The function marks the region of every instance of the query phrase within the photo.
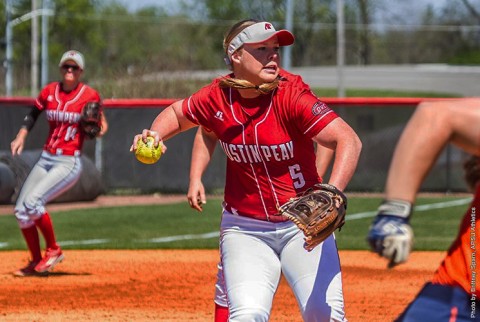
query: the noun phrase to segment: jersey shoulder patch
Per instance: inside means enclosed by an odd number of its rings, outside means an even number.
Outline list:
[[[318,101],[312,106],[312,114],[315,116],[323,115],[327,113],[331,110],[324,102]]]

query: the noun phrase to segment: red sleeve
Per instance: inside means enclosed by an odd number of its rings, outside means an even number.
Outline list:
[[[305,94],[300,97],[296,106],[296,116],[302,126],[302,133],[308,137],[311,138],[316,135],[325,127],[332,121],[339,116],[332,110],[323,102],[321,101],[313,94]]]
[[[51,91],[52,91],[52,96],[55,86],[57,85],[53,84],[49,84],[43,88],[37,97],[34,103],[35,107],[36,107],[41,111],[43,111],[45,109],[48,96],[49,96]],[[53,91],[51,89],[53,86]]]
[[[82,83],[86,88],[86,90],[84,94],[85,101],[88,102],[102,102],[100,95],[96,90],[88,85]]]
[[[182,106],[182,110],[184,115],[192,122],[198,125],[200,123],[199,122],[196,116],[197,107],[195,103],[196,99],[195,101],[194,95],[193,95],[183,101]]]
[[[285,81],[281,83],[281,87],[280,91],[284,101],[283,105],[290,120],[301,134],[311,138],[319,133],[325,126],[339,116],[334,112],[313,93],[310,88],[299,75],[295,75],[282,70],[281,74]]]
[[[182,110],[183,114],[192,122],[197,125],[201,125],[209,130],[210,128],[211,116],[215,114],[215,110],[220,104],[222,100],[221,94],[215,81],[213,83],[204,87],[183,101]]]
[[[102,103],[102,100],[100,95],[96,90],[92,88],[93,94],[94,98],[95,96],[95,101],[97,101],[101,103]]]

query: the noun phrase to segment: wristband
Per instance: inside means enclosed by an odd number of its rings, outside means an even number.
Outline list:
[[[378,209],[378,215],[387,215],[400,217],[408,220],[412,212],[412,204],[409,202],[401,200],[384,200]]]

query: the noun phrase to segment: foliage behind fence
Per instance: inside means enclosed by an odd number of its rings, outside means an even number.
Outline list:
[[[285,1],[270,0],[214,1],[208,0],[188,1],[184,0],[159,2],[158,6],[132,12],[114,1],[76,0],[49,0],[55,13],[48,21],[49,33],[49,81],[57,80],[58,75],[58,60],[65,50],[73,48],[84,52],[86,57],[86,76],[90,81],[107,82],[113,80],[121,81],[126,76],[139,76],[168,71],[184,71],[224,68],[222,42],[223,36],[231,24],[241,19],[252,18],[273,21],[278,29],[285,27],[286,13]],[[448,0],[443,6],[423,7],[415,0],[345,0],[345,65],[437,63],[470,64],[480,64],[480,37],[479,16],[480,0]],[[294,7],[293,31],[297,39],[292,49],[292,66],[302,66],[335,65],[337,58],[336,0],[295,0]],[[27,20],[13,28],[13,54],[14,94],[29,94],[31,63],[31,21]],[[12,0],[13,7],[12,20],[31,11],[31,0]],[[135,93],[126,92],[119,97],[147,97],[140,86]],[[0,6],[0,26],[5,24],[5,7]],[[0,68],[0,77],[4,78],[5,68]],[[4,92],[3,85],[0,81],[0,91]]]

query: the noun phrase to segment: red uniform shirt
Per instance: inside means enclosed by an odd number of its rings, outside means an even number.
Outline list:
[[[35,106],[40,110],[46,112],[47,120],[49,124],[49,133],[43,149],[54,154],[79,155],[83,145],[84,137],[84,133],[79,130],[79,121],[82,108],[88,101],[100,101],[100,95],[93,89],[83,83],[79,83],[77,87],[70,92],[64,92],[61,88],[60,82],[55,82],[49,84],[42,89],[35,102]]]
[[[234,213],[263,220],[284,221],[282,216],[271,216],[278,213],[277,208],[298,193],[321,181],[317,173],[312,137],[319,133],[323,128],[338,116],[315,96],[299,76],[282,71],[281,75],[283,79],[278,88],[269,94],[262,95],[254,99],[243,99],[237,90],[229,88],[220,88],[218,78],[183,102],[183,112],[188,119],[214,132],[218,138],[219,142],[227,157],[226,181],[224,194],[227,207]]]
[[[480,185],[476,191],[474,199],[470,207],[466,212],[461,223],[459,233],[449,250],[446,257],[434,275],[432,282],[438,284],[458,286],[464,289],[466,293],[480,295],[480,276],[477,275],[477,259],[480,257],[477,248],[480,237],[479,219],[480,215]]]

